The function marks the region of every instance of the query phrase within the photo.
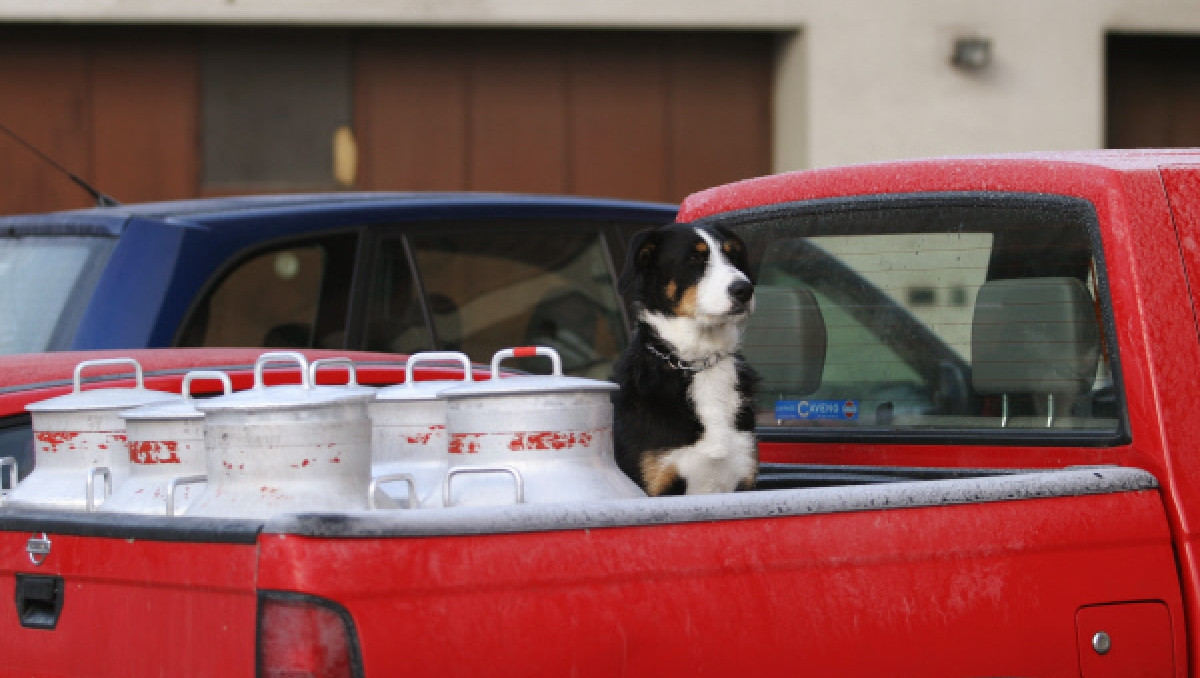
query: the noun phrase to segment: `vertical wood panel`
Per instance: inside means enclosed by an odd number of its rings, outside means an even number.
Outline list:
[[[93,179],[90,163],[90,113],[88,95],[86,45],[58,40],[53,33],[4,31],[0,35],[0,83],[4,83],[4,94],[0,98],[0,122],[59,163],[86,180]],[[0,136],[0,213],[5,214],[82,207],[92,204],[91,198],[64,175],[6,136]]]
[[[762,36],[695,35],[676,38],[669,66],[670,163],[672,168],[669,196],[671,200],[678,200],[699,189],[768,173],[770,167],[770,50]]]
[[[593,35],[574,44],[570,54],[571,164],[571,193],[663,201],[668,194],[666,86],[665,59],[661,42],[650,36]]]
[[[438,190],[476,189],[586,194],[657,200],[677,200],[693,190],[770,171],[771,37],[762,34],[379,29],[355,32],[354,121],[360,156],[358,187],[369,189]],[[0,119],[97,187],[127,202],[190,196],[199,192],[201,91],[198,46],[205,30],[87,28],[0,31],[0,79],[7,89],[0,101]],[[11,141],[0,138],[1,213],[86,206],[90,197]]]
[[[133,202],[192,197],[198,189],[199,81],[198,57],[195,41],[185,39],[145,40],[132,36],[128,39],[108,41],[96,52],[93,63],[94,156],[96,181],[101,190],[125,202]]]
[[[363,34],[358,41],[355,59],[355,116],[360,158],[359,186],[368,189],[437,190],[462,190],[467,186],[466,155],[467,131],[466,61],[461,38],[452,33],[421,34],[416,32]]]
[[[475,190],[521,191],[562,193],[568,191],[568,118],[567,81],[563,42],[554,36],[518,33],[478,40],[469,75],[469,149],[468,187]]]

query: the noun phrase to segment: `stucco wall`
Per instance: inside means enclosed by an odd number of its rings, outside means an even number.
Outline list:
[[[781,32],[776,82],[774,168],[780,170],[929,155],[1100,147],[1104,141],[1104,36],[1109,30],[1200,32],[1200,1],[1151,0],[744,0],[736,4],[711,0],[407,0],[44,0],[0,0],[0,21],[364,24],[521,27],[767,28]],[[979,35],[992,40],[993,64],[981,73],[968,73],[949,65],[952,42],[957,35]]]

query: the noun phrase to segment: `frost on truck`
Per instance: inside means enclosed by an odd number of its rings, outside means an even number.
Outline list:
[[[1004,428],[1026,433],[1047,429],[1113,436],[1118,430],[1118,414],[1104,324],[1102,267],[1092,244],[1094,217],[1088,204],[1067,199],[999,196],[991,200],[923,197],[820,201],[739,213],[721,219],[749,243],[757,276],[758,309],[746,333],[745,352],[764,377],[757,406],[760,425],[789,428],[884,429],[896,432]]]

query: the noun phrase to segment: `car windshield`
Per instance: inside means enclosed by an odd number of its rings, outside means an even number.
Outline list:
[[[0,238],[0,334],[0,354],[25,353],[67,349],[100,272],[111,253],[113,240],[105,237],[54,236],[18,236]]]

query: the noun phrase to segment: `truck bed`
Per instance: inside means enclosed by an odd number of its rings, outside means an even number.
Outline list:
[[[155,666],[187,666],[191,675],[253,675],[255,607],[264,597],[295,596],[324,601],[351,622],[355,668],[367,675],[661,675],[666,672],[779,674],[803,671],[805,665],[845,667],[847,673],[946,675],[1078,675],[1076,614],[1092,605],[1152,601],[1151,617],[1172,626],[1165,635],[1183,648],[1182,610],[1167,519],[1152,475],[1134,468],[1095,468],[768,490],[732,494],[583,503],[285,516],[253,521],[0,511],[0,586],[16,586],[15,574],[60,575],[66,584],[60,622],[54,630],[22,628],[10,595],[0,605],[0,634],[11,640],[0,675],[145,675]],[[46,532],[55,544],[43,566],[32,566],[24,548],[30,535]],[[780,475],[833,475],[860,474],[862,469],[771,469]],[[1095,518],[1122,515],[1116,525]]]

